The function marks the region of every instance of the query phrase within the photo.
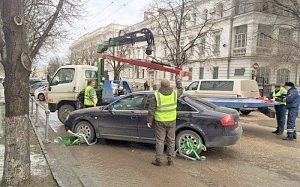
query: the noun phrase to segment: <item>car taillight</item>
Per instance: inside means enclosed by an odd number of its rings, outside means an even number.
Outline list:
[[[222,126],[233,126],[234,124],[234,119],[233,115],[228,114],[226,115],[220,119],[220,122]]]

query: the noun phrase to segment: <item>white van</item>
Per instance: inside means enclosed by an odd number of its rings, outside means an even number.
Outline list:
[[[238,98],[256,98],[260,96],[259,94],[259,90],[257,82],[255,80],[235,79],[205,79],[201,80],[192,82],[189,86],[186,87],[185,92],[185,93],[193,95],[198,95],[202,97],[217,97]]]

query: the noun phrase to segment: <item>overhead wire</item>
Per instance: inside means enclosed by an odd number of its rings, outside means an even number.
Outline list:
[[[100,23],[103,22],[103,21],[117,13],[119,11],[126,6],[131,2],[134,0],[130,0],[125,3],[120,7],[113,12],[109,15],[105,17],[99,21],[96,22]],[[89,29],[93,30],[92,29],[99,27],[98,26],[96,23],[95,25],[89,28]]]

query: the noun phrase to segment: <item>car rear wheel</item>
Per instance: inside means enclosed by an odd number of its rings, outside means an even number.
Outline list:
[[[185,142],[185,141],[189,141],[191,142],[195,145],[199,143],[199,142],[203,144],[204,144],[202,138],[195,132],[191,130],[185,130],[181,132],[176,136],[176,149],[177,149],[182,146]],[[181,149],[182,153],[188,156],[194,156],[194,154],[192,153],[188,153],[189,151],[185,149]],[[201,149],[196,153],[201,154],[199,153],[203,150]]]
[[[248,115],[252,112],[251,111],[243,110],[239,111],[244,115]]]
[[[62,105],[58,110],[58,116],[59,120],[63,123],[65,123],[67,117],[71,112],[75,110],[75,109],[72,105],[66,104]]]
[[[89,122],[83,121],[81,121],[77,123],[74,129],[75,133],[81,133],[85,135],[85,137],[89,143],[93,142],[95,138],[95,132],[93,127]]]
[[[40,93],[38,96],[39,101],[44,101],[45,99],[45,98],[44,94]]]

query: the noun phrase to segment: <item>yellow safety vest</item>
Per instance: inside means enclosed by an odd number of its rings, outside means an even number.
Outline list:
[[[279,91],[278,91],[276,94],[274,90],[272,94],[274,101],[275,99],[276,98],[278,97],[278,98],[282,96],[282,95],[287,93],[287,90],[285,88],[281,87]],[[286,102],[277,102],[281,105],[286,105]]]
[[[97,97],[95,90],[94,91],[93,87],[89,86],[88,85],[85,89],[84,101],[84,105],[91,106],[95,105],[94,104],[94,101],[96,104],[98,100]],[[94,92],[93,96],[94,95],[95,96],[91,99],[89,96],[90,91],[92,88]]]
[[[164,95],[158,92],[155,92],[154,94],[156,99],[157,107],[156,111],[155,112],[154,119],[159,122],[165,122],[172,121],[176,120],[177,98],[177,92],[175,91],[173,91],[173,93],[167,96]]]

